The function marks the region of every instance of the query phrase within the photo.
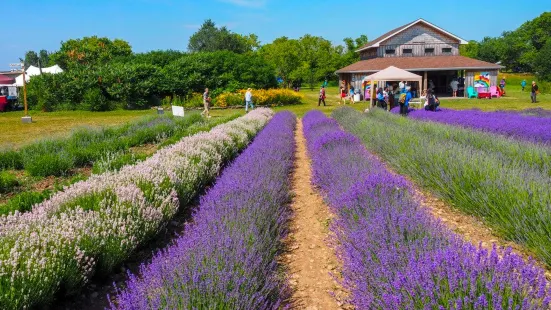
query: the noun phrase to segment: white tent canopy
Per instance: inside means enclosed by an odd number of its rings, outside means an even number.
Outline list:
[[[416,81],[421,82],[422,78],[421,76],[399,68],[392,66],[387,68],[376,73],[370,75],[364,78],[364,81]]]
[[[404,81],[419,82],[419,85],[422,85],[422,78],[421,76],[399,68],[392,66],[387,68],[376,73],[370,75],[364,78],[364,81],[370,81],[370,85],[374,85],[374,82],[385,81]],[[371,98],[373,98],[376,91],[370,91]]]
[[[25,78],[26,82],[29,82],[30,78],[30,77],[38,75],[40,75],[40,68],[31,65],[25,72]],[[46,73],[55,74],[63,72],[63,70],[57,65],[55,65],[50,67],[42,68],[42,73]],[[23,75],[20,75],[16,77],[14,86],[22,87],[23,85]]]

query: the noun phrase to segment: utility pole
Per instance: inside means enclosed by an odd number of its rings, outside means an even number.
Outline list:
[[[16,63],[14,64],[10,64],[10,67],[20,67],[22,71],[23,85],[24,105],[24,115],[22,118],[22,123],[32,123],[32,117],[28,115],[27,94],[26,84],[25,65],[24,63]]]

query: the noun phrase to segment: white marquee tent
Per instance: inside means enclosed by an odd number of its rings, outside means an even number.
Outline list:
[[[30,66],[26,71],[25,78],[26,82],[30,82],[29,81],[32,76],[40,75],[40,70],[39,68],[34,66]],[[50,67],[44,68],[42,68],[42,73],[46,73],[55,74],[63,72],[63,70],[57,65],[55,65]],[[22,87],[23,85],[23,75],[21,75],[16,77],[14,86]]]
[[[376,73],[370,75],[364,78],[364,81],[370,81],[370,85],[374,85],[374,82],[387,81],[402,81],[419,82],[419,85],[422,85],[422,76],[418,75],[402,69],[392,66],[387,68]],[[375,91],[371,91],[371,98],[374,98]]]

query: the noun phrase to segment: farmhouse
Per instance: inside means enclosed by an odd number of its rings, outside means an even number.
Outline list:
[[[415,21],[392,30],[369,42],[358,50],[361,60],[337,71],[341,85],[345,85],[347,89],[352,86],[357,90],[363,90],[366,86],[364,77],[392,66],[417,74],[422,77],[421,85],[417,82],[412,83],[412,86],[419,90],[433,86],[436,93],[442,96],[451,95],[450,82],[456,77],[460,83],[460,91],[470,86],[484,86],[497,85],[497,72],[503,67],[499,65],[465,57],[459,55],[459,46],[469,42],[445,30],[422,19]]]

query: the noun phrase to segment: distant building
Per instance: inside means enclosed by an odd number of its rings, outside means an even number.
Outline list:
[[[360,53],[360,61],[336,71],[339,76],[340,81],[346,81],[346,88],[352,86],[356,89],[361,89],[365,85],[362,79],[366,76],[384,69],[390,66],[394,66],[422,76],[423,78],[422,85],[414,85],[418,90],[427,89],[431,79],[436,93],[443,95],[449,94],[449,86],[452,79],[457,78],[464,82],[465,87],[483,84],[497,85],[497,74],[502,65],[485,62],[459,55],[459,46],[469,42],[422,19],[413,22],[390,31],[371,41],[356,51]]]

